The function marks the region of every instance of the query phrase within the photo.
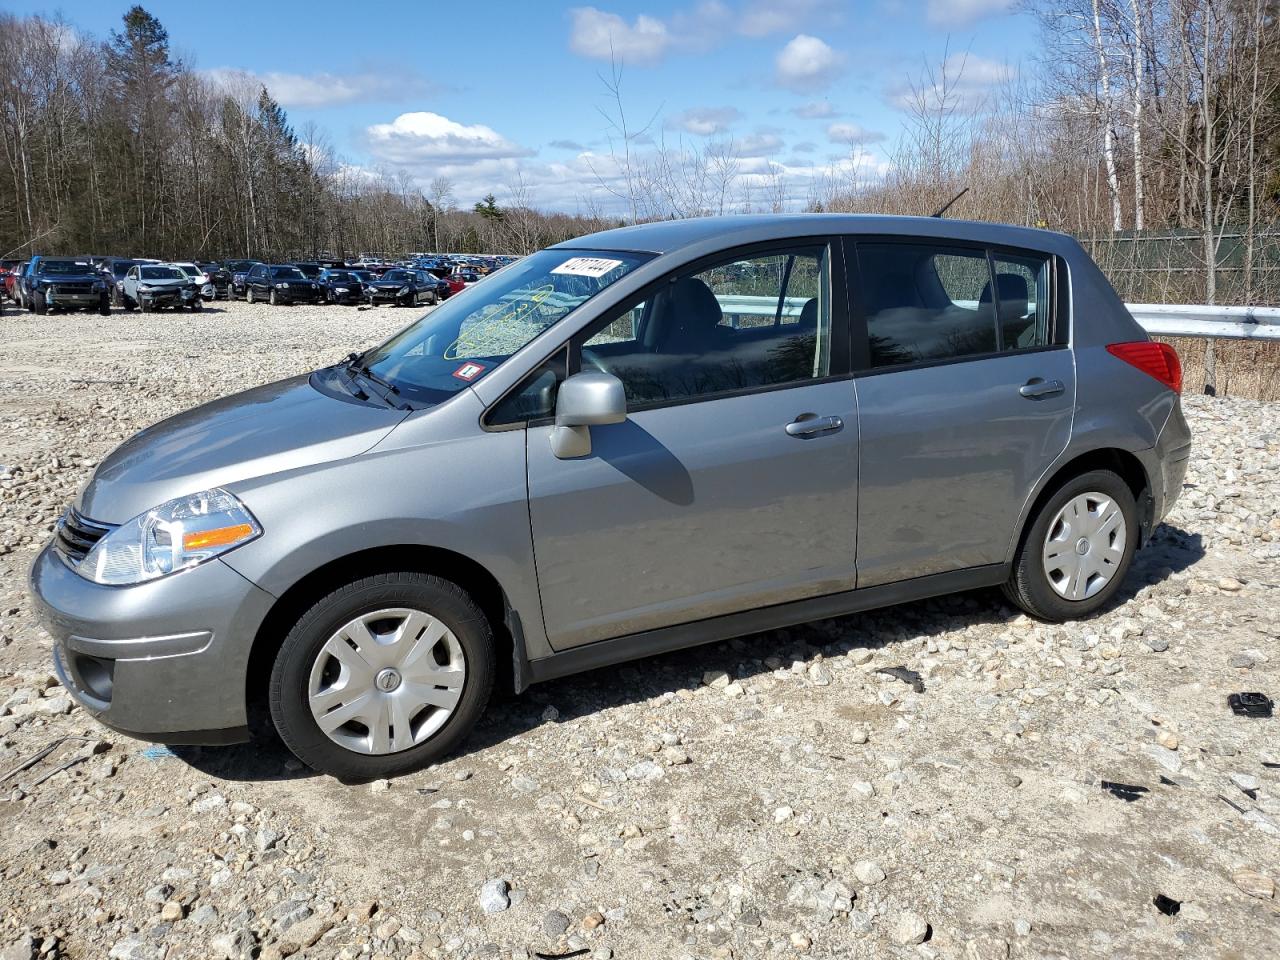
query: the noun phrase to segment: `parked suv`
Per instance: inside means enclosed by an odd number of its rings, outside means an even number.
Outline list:
[[[718,218],[648,224],[595,234],[522,258],[373,348],[332,366],[197,407],[138,434],[101,462],[32,568],[31,585],[63,685],[107,724],[160,741],[218,743],[245,738],[250,704],[262,696],[283,742],[311,767],[352,779],[395,775],[436,760],[458,746],[484,709],[503,660],[513,688],[695,644],[957,591],[998,585],[1024,611],[1048,622],[1084,618],[1116,599],[1134,555],[1179,495],[1190,451],[1176,354],[1146,337],[1087,254],[1070,237],[1036,230],[930,219],[809,215]]]
[[[87,260],[41,257],[32,260],[27,272],[23,289],[23,299],[26,306],[38,314],[63,310],[94,310],[103,315],[110,314],[110,302],[107,284],[96,269]]]
[[[121,296],[124,307],[130,310],[137,306],[144,313],[163,308],[201,310],[203,305],[196,281],[176,265],[141,263],[129,268],[122,283]]]
[[[258,264],[249,271],[246,278],[246,300],[250,303],[260,300],[267,300],[272,306],[302,302],[309,303],[320,302],[324,297],[324,290],[317,281],[310,280],[294,265],[278,265]]]

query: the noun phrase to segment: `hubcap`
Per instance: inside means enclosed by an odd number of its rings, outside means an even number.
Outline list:
[[[1105,587],[1119,571],[1125,550],[1127,530],[1123,512],[1113,499],[1101,493],[1089,492],[1075,497],[1061,508],[1050,525],[1042,551],[1044,570],[1050,584],[1058,594],[1068,600],[1081,601],[1093,597]]]
[[[443,622],[424,612],[406,608],[392,608],[361,615],[343,626],[326,641],[312,666],[308,690],[309,707],[318,726],[334,743],[354,752],[373,755],[396,753],[426,741],[444,725],[458,704],[465,682],[466,666],[461,644]]]

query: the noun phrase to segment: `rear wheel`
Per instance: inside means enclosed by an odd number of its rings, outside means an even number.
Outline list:
[[[1041,506],[1021,544],[1010,577],[1003,590],[1011,601],[1034,617],[1055,622],[1078,619],[1094,613],[1111,599],[1127,575],[1140,532],[1134,495],[1123,479],[1109,470],[1093,470],[1067,481]]]
[[[404,774],[441,759],[461,743],[486,708],[494,675],[494,647],[491,626],[471,597],[457,585],[437,577],[412,571],[370,576],[337,589],[316,603],[290,631],[275,659],[270,681],[269,704],[273,721],[288,749],[309,766],[343,779],[362,780]]]
[[[269,293],[269,301],[270,305],[274,307],[278,305],[278,301],[276,292],[273,288]]]

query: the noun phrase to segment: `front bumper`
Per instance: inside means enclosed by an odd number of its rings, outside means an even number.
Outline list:
[[[139,294],[140,299],[145,299],[151,306],[170,307],[185,306],[199,299],[199,294],[195,291],[179,291],[172,292],[166,291]]]
[[[322,290],[300,289],[281,289],[277,288],[275,292],[278,301],[286,303],[319,303],[323,298],[324,294]]]
[[[107,296],[106,291],[82,292],[70,293],[54,291],[43,291],[41,295],[47,305],[51,307],[80,309],[93,308],[98,308]]]
[[[170,743],[224,743],[247,738],[246,680],[250,651],[257,632],[274,599],[218,559],[152,582],[124,587],[95,584],[79,576],[50,545],[36,559],[30,572],[30,590],[41,623],[54,640],[54,669],[72,697],[105,724],[131,736]]]
[[[375,305],[381,303],[407,303],[412,301],[412,294],[399,294],[398,291],[366,291],[365,297],[370,303]]]

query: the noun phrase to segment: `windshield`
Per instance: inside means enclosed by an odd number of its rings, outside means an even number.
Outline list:
[[[388,271],[383,275],[382,280],[388,282],[392,282],[407,283],[414,279],[412,275],[408,271],[396,269]]]
[[[112,272],[115,277],[119,278],[123,278],[130,268],[134,265],[133,261],[117,261],[112,264]]]
[[[352,271],[353,275],[359,280],[363,282],[373,282],[376,278],[370,271],[364,270]]]
[[[140,278],[146,280],[161,280],[186,279],[185,275],[177,268],[169,267],[153,267],[140,267]]]
[[[242,260],[236,261],[227,261],[226,268],[231,271],[239,273],[246,272],[256,264],[256,261]]]
[[[312,264],[297,264],[297,269],[305,276],[309,278],[315,278],[319,276],[322,271],[318,265]]]
[[[305,276],[297,268],[291,267],[275,267],[271,269],[271,276],[276,279],[289,280],[306,280]]]
[[[419,403],[439,403],[476,381],[567,314],[650,259],[648,254],[549,249],[523,259],[520,263],[450,300],[363,357],[371,371],[397,386],[406,400]]]
[[[47,275],[79,276],[87,274],[92,272],[88,264],[84,262],[61,260],[46,260],[40,262],[39,273]]]
[[[189,277],[194,277],[198,275],[200,271],[193,265],[181,264],[183,265],[178,265],[178,269],[184,274]]]
[[[326,271],[323,275],[324,279],[331,281],[348,283],[353,282],[358,282],[358,278],[350,272],[344,271]]]

